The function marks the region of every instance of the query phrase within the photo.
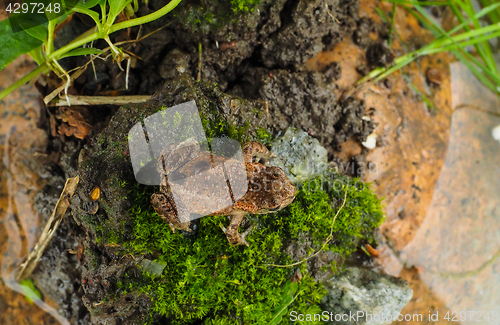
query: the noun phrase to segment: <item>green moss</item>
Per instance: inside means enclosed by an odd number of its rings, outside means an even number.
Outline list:
[[[101,260],[100,254],[93,249],[91,248],[86,247],[85,250],[85,255],[86,261],[90,267],[93,271],[94,272],[96,272],[99,267]]]
[[[129,195],[134,202],[131,212],[134,222],[133,228],[134,238],[124,246],[132,253],[154,256],[156,261],[167,264],[163,273],[159,279],[145,273],[149,283],[140,285],[140,290],[153,298],[153,311],[168,317],[172,324],[188,324],[197,319],[207,324],[266,324],[275,316],[277,308],[287,293],[285,285],[294,271],[299,267],[275,267],[268,264],[286,265],[295,262],[284,252],[285,245],[291,240],[307,237],[311,238],[310,254],[319,249],[328,237],[332,221],[343,200],[347,187],[347,200],[334,225],[334,238],[326,248],[340,254],[344,258],[351,254],[361,242],[373,242],[373,230],[381,223],[383,216],[379,200],[371,191],[358,180],[339,175],[317,179],[304,183],[298,191],[295,201],[279,213],[248,217],[256,227],[247,239],[251,247],[231,247],[219,226],[228,226],[227,217],[201,217],[195,233],[183,236],[180,232],[172,233],[168,225],[154,212],[149,203],[149,197],[155,188],[136,185]],[[315,282],[307,271],[306,266],[304,262],[300,267],[304,276],[300,282],[297,296],[289,308],[301,313],[312,313],[320,311],[319,303],[325,292],[321,285]],[[126,291],[131,291],[133,286],[129,283]],[[331,268],[337,271],[337,266],[332,263]]]
[[[300,238],[301,233],[314,233],[313,240],[313,245],[319,248],[330,233],[332,218],[344,200],[347,186],[347,195],[345,205],[339,213],[333,227],[333,238],[329,245],[330,250],[341,254],[346,257],[355,251],[361,241],[369,243],[374,241],[373,230],[379,226],[383,220],[383,213],[380,201],[372,192],[368,185],[357,178],[350,178],[341,174],[332,174],[327,177],[318,177],[303,184],[299,189],[296,199],[287,210],[293,222],[289,223],[289,233],[292,239]]]
[[[272,135],[266,128],[260,127],[255,130],[257,137],[256,136],[256,141],[260,142],[267,145],[271,142],[272,138]]]
[[[241,143],[248,141],[254,140],[265,144],[269,144],[272,137],[271,133],[267,129],[262,127],[255,129],[249,122],[245,122],[239,125],[237,125],[230,123],[220,114],[219,115],[219,108],[215,107],[209,114],[200,113],[202,123],[207,139],[213,138],[228,137],[238,141]]]
[[[260,0],[231,0],[231,4],[233,11],[238,12],[252,11],[255,7],[257,5],[262,1]]]
[[[217,33],[222,30],[226,30],[230,24],[246,19],[247,15],[252,13],[261,0],[220,0],[218,1],[212,1],[208,4],[202,4],[196,1],[183,1],[175,11],[174,16],[179,23],[184,26],[196,35],[204,35],[213,33]],[[225,41],[231,41],[230,37]]]

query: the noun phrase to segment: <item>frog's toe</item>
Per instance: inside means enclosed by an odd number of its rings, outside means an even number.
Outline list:
[[[240,245],[242,244],[248,246],[249,246],[248,242],[246,240],[246,236],[251,233],[251,232],[253,229],[253,225],[250,226],[250,227],[241,234],[237,234],[239,235]]]
[[[234,246],[240,245],[244,245],[249,246],[248,242],[246,240],[246,236],[252,231],[253,227],[253,225],[248,228],[245,232],[241,233],[241,234],[236,231],[231,231],[231,227],[228,231],[224,226],[220,225],[221,229],[225,233],[229,243]]]
[[[221,224],[220,227],[226,236],[228,240],[231,245],[237,245],[237,244],[239,240],[239,235],[236,227],[236,230],[230,226],[229,229],[225,227]]]

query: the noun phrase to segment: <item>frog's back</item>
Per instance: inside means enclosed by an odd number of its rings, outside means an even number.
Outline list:
[[[245,166],[242,162],[230,158],[213,155],[209,152],[202,151],[194,158],[177,169],[169,175],[169,183],[174,196],[182,200],[183,204],[189,209],[191,213],[202,215],[207,215],[212,214],[216,211],[224,210],[232,206],[236,202],[231,185],[235,185],[236,194],[240,197],[247,191],[247,186]],[[226,179],[230,178],[229,184]]]

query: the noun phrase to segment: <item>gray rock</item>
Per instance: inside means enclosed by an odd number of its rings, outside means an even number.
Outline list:
[[[323,310],[330,313],[330,324],[357,324],[382,325],[391,324],[398,316],[401,311],[412,298],[413,292],[404,281],[398,278],[386,275],[381,275],[370,270],[352,267],[337,276],[331,278],[324,283],[329,293],[323,299],[322,304]],[[335,320],[335,316],[340,317],[346,315],[350,316],[355,315],[360,317],[344,317],[344,320],[339,319]]]
[[[318,175],[324,174],[327,170],[327,150],[320,144],[318,140],[308,135],[306,132],[290,127],[283,136],[271,143],[272,148],[271,151],[280,159],[273,159],[271,163],[283,169],[291,181],[295,183],[311,179]]]

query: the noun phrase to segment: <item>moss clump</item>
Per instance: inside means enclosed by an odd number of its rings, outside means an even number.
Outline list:
[[[270,131],[263,127],[254,128],[250,122],[246,121],[238,124],[228,122],[227,117],[222,114],[217,106],[212,103],[207,103],[208,110],[199,112],[204,134],[208,142],[213,138],[230,138],[238,141],[242,143],[249,141],[257,141],[265,144],[269,144],[272,138]],[[172,130],[177,130],[181,124],[180,134],[174,131],[175,137],[182,141],[198,133],[196,126],[198,121],[193,116],[185,115],[175,115],[171,121],[163,119],[158,119],[162,122],[160,126],[165,129]],[[157,112],[166,111],[168,107],[162,106]]]
[[[295,299],[289,308],[301,313],[320,313],[319,302],[327,291],[308,274],[306,263],[291,267],[276,267],[269,264],[286,265],[294,263],[286,249],[290,242],[308,239],[310,255],[321,247],[329,235],[332,221],[343,200],[347,188],[347,200],[334,225],[333,239],[325,249],[338,253],[343,259],[352,253],[360,241],[369,242],[373,240],[373,231],[380,223],[383,217],[380,202],[372,192],[358,180],[336,174],[331,177],[319,177],[302,185],[294,202],[276,214],[248,216],[255,227],[252,233],[247,237],[250,247],[231,247],[219,226],[229,224],[226,217],[202,217],[193,234],[172,233],[168,225],[154,212],[149,203],[149,196],[154,189],[138,185],[129,196],[134,204],[131,210],[134,238],[124,245],[134,254],[145,254],[166,265],[162,275],[158,278],[146,274],[150,282],[146,285],[142,284],[139,290],[153,298],[153,311],[169,318],[172,324],[189,324],[196,320],[203,320],[204,324],[268,324],[275,316],[287,291],[290,276],[300,267],[303,277],[299,283]],[[330,267],[336,270],[334,263]]]
[[[257,5],[262,1],[260,0],[231,0],[231,4],[233,11],[237,12],[252,11],[255,7]]]
[[[341,174],[332,174],[327,177],[321,176],[306,182],[299,188],[296,200],[288,207],[287,212],[293,221],[288,231],[292,239],[299,238],[306,233],[314,233],[312,246],[319,248],[330,234],[332,219],[343,202],[346,194],[345,204],[339,213],[333,225],[333,238],[329,244],[329,249],[346,257],[353,253],[361,242],[370,243],[374,241],[374,229],[378,228],[383,220],[383,213],[380,201],[372,192],[369,185],[356,178],[351,178]]]
[[[178,9],[174,14],[175,18],[184,25],[193,31],[199,32],[203,33],[209,31],[216,33],[221,30],[225,29],[229,25],[241,19],[245,14],[252,13],[257,6],[261,3],[261,0],[227,0],[213,1],[213,0],[203,4],[194,1],[181,3]]]

